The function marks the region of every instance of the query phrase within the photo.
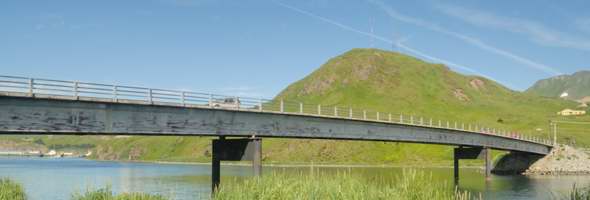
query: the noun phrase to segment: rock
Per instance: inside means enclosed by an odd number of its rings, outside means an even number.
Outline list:
[[[469,82],[471,83],[469,83],[472,88],[476,90],[484,89],[485,88],[485,84],[482,80],[478,79],[474,79]]]
[[[453,90],[453,94],[455,97],[456,98],[461,101],[470,101],[470,99],[465,93],[464,95],[463,89],[458,88]]]
[[[588,154],[582,151],[566,145],[560,145],[555,148],[546,156],[533,163],[523,174],[530,175],[536,175],[579,174],[590,174],[590,158]]]
[[[513,152],[501,158],[496,164],[492,172],[496,174],[501,174],[505,175],[510,174],[539,175],[567,175],[590,174],[590,156],[585,152],[566,145],[560,145],[555,148],[547,155],[543,157],[539,155],[517,152]]]

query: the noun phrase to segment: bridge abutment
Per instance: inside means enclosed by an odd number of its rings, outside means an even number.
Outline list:
[[[493,170],[494,174],[507,175],[522,174],[533,164],[540,159],[544,157],[543,155],[533,154],[524,152],[512,151],[510,153],[502,157],[496,164]]]
[[[261,155],[262,150],[261,139],[259,138],[237,139],[226,139],[223,135],[218,139],[212,140],[212,176],[211,174],[212,182],[212,192],[213,194],[218,187],[220,182],[220,177],[221,173],[220,169],[221,165],[221,161],[252,161],[253,173],[254,176],[260,176],[262,172]]]

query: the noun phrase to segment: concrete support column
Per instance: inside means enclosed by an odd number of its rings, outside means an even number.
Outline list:
[[[260,176],[262,172],[262,162],[261,164],[262,156],[261,158],[262,151],[262,147],[261,142],[262,142],[260,138],[254,138],[251,142],[254,148],[252,163],[253,171],[253,175],[256,176]]]
[[[225,141],[225,136],[220,136],[218,140],[213,140],[212,145],[212,163],[211,167],[212,172],[211,176],[212,184],[212,188],[211,193],[214,194],[216,189],[218,188],[220,181],[220,167],[221,161],[220,156],[220,152],[218,152],[218,148],[216,148],[216,141]]]
[[[492,165],[491,150],[490,148],[484,148],[483,152],[484,154],[485,164],[484,169],[485,167],[485,176],[486,180],[489,180],[491,176]]]
[[[454,161],[454,183],[456,186],[459,182],[459,161],[458,150],[456,147],[454,150],[454,157],[453,155]]]
[[[212,169],[211,167],[212,172],[211,176],[212,186],[212,194],[215,193],[215,192],[219,185],[220,181],[220,166],[221,160],[217,157],[219,157],[214,150],[212,157]]]

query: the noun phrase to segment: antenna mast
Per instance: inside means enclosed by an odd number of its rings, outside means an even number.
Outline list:
[[[374,48],[374,19],[372,16],[370,19],[370,35],[371,33],[370,42],[370,47],[373,48]]]

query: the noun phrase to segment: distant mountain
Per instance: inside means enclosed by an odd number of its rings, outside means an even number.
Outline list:
[[[550,78],[541,80],[537,82],[530,88],[526,90],[527,93],[534,94],[547,97],[562,97],[571,100],[580,100],[584,98],[590,96],[590,71],[581,71],[575,73],[571,75],[563,75],[557,76]]]

